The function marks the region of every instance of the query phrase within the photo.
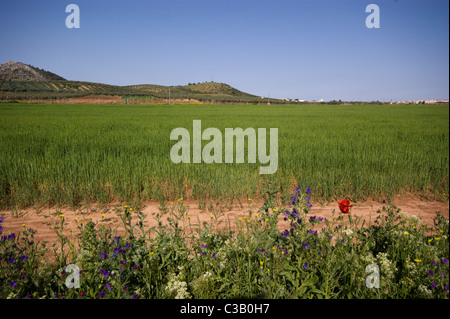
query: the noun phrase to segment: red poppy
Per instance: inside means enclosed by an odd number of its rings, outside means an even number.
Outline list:
[[[342,200],[338,201],[339,208],[341,212],[345,214],[349,214],[350,213],[349,208],[354,206],[352,205],[350,205],[350,201],[348,200]]]

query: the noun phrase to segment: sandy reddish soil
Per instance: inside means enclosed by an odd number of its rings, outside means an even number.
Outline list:
[[[110,218],[109,224],[114,228],[119,226],[119,232],[124,231],[116,211],[123,210],[121,203],[101,208],[95,207],[79,209],[58,208],[38,209],[29,209],[17,211],[0,211],[0,216],[4,218],[3,227],[3,235],[13,232],[17,233],[21,231],[23,226],[37,230],[36,239],[40,241],[48,241],[48,249],[57,238],[54,228],[55,223],[61,220],[58,214],[64,214],[65,222],[65,235],[70,237],[77,233],[75,218],[78,218],[78,222],[87,221],[91,218],[95,221]],[[449,216],[449,207],[448,203],[433,201],[422,201],[411,198],[399,198],[392,201],[403,212],[420,217],[422,223],[433,224],[433,219],[439,210],[448,220]],[[373,223],[377,215],[377,210],[382,208],[383,204],[375,201],[354,203],[351,213],[353,218],[360,217],[368,223]],[[219,220],[218,227],[224,227],[226,219],[231,227],[235,225],[235,218],[247,216],[249,209],[253,207],[254,214],[262,203],[252,203],[250,207],[245,201],[244,208],[236,205],[231,209],[222,207],[222,216]],[[186,215],[191,216],[191,223],[197,223],[197,215],[201,222],[205,221],[210,222],[214,211],[210,209],[200,210],[196,202],[183,202],[190,209]],[[323,206],[315,203],[310,211],[310,215],[331,219],[332,211],[336,210],[335,216],[341,215],[337,203],[333,203]],[[146,227],[157,225],[153,213],[159,212],[160,203],[147,203],[140,211],[147,215],[146,220]],[[287,228],[287,224],[280,215],[279,227],[281,231]],[[73,229],[72,234],[67,230]],[[168,203],[169,208],[172,203]],[[343,222],[345,225],[346,217]]]

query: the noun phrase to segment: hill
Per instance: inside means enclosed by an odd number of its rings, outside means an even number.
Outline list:
[[[7,62],[4,64],[0,64],[0,80],[13,80],[36,81],[61,81],[65,80],[65,79],[53,73],[25,64],[18,62]]]
[[[122,97],[125,102],[165,102],[174,100],[193,101],[198,101],[210,103],[267,103],[268,100],[236,89],[227,84],[214,82],[191,83],[187,85],[167,86],[147,84],[123,86],[109,85],[105,84],[79,81],[69,81],[53,73],[18,62],[8,62],[0,66],[0,100],[64,99],[68,98],[103,95]],[[270,103],[284,103],[284,101],[277,99],[270,99]]]

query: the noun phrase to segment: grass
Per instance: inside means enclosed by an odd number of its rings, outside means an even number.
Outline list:
[[[210,198],[231,200],[259,196],[263,181],[269,177],[282,198],[287,198],[297,184],[310,185],[315,191],[314,200],[330,200],[347,197],[355,201],[371,197],[381,199],[404,193],[447,201],[449,190],[449,105],[277,106],[222,105],[76,105],[0,103],[0,209],[20,207],[62,205],[76,206],[86,202],[108,203],[114,201],[134,203],[151,200],[164,201],[180,198],[202,200]],[[279,163],[277,173],[269,176],[259,176],[259,164],[173,164],[169,155],[173,142],[168,139],[173,128],[183,127],[192,132],[193,119],[202,119],[202,128],[215,127],[223,132],[226,127],[279,128]]]
[[[18,234],[3,234],[1,225],[5,222],[0,216],[0,298],[129,299],[232,299],[236,298],[301,299],[449,299],[449,223],[440,213],[436,214],[433,225],[422,224],[417,216],[403,215],[400,210],[389,202],[380,210],[374,224],[365,226],[359,219],[335,214],[329,220],[309,215],[309,191],[298,189],[285,205],[275,206],[273,196],[266,197],[261,209],[250,208],[243,218],[236,219],[233,226],[215,227],[223,221],[212,214],[210,222],[201,223],[191,220],[183,199],[153,215],[159,226],[146,228],[144,215],[125,206],[118,212],[126,232],[119,237],[116,228],[111,228],[106,218],[99,222],[77,220],[77,228],[70,237],[64,237],[65,215],[59,215],[60,223],[54,226],[60,240],[53,245],[55,259],[43,258],[47,250],[45,243],[34,242],[35,231],[24,226]],[[278,225],[280,215],[290,222],[290,228],[280,233]],[[377,266],[378,274],[367,270]]]

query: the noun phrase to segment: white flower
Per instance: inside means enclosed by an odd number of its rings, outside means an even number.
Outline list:
[[[187,289],[187,284],[185,281],[179,280],[182,275],[181,273],[178,275],[172,274],[170,275],[170,279],[165,289],[169,294],[170,295],[175,295],[174,299],[186,299],[190,298],[190,295]]]
[[[343,230],[343,233],[348,236],[351,236],[353,233],[354,232],[350,229],[347,229]]]

